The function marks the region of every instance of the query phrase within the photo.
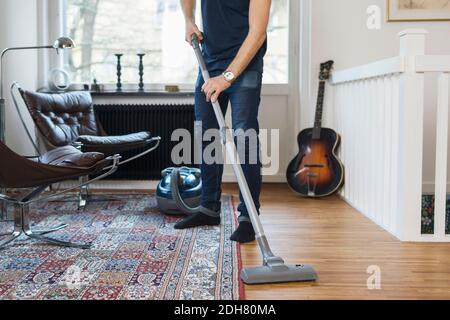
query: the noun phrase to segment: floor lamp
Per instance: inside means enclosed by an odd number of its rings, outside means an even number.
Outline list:
[[[60,37],[52,45],[44,46],[15,47],[9,48],[4,49],[1,53],[0,58],[0,141],[5,142],[5,115],[6,101],[3,92],[3,59],[6,53],[10,51],[32,50],[41,49],[56,49],[57,53],[59,52],[59,49],[71,49],[75,47],[75,43],[71,38],[67,37]],[[0,203],[0,219],[5,221],[7,212],[6,204],[3,200]]]

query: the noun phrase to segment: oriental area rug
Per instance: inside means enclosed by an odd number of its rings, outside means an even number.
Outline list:
[[[239,245],[228,240],[237,223],[232,197],[225,195],[222,202],[222,225],[217,227],[204,227],[186,230],[174,230],[173,225],[183,217],[162,215],[157,209],[155,196],[148,194],[116,195],[100,200],[93,199],[84,210],[79,211],[73,198],[60,198],[32,206],[29,215],[35,229],[43,229],[66,222],[70,227],[51,234],[53,238],[80,243],[92,242],[91,249],[65,248],[21,237],[0,251],[0,299],[73,300],[123,300],[130,299],[153,300],[161,299],[230,300],[244,299],[243,286],[239,279],[241,265]],[[12,223],[0,223],[0,234],[12,230]]]

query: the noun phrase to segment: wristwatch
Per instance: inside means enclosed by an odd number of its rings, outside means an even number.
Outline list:
[[[235,76],[233,72],[231,71],[226,71],[222,74],[226,81],[231,83],[232,82],[234,81],[236,77]]]

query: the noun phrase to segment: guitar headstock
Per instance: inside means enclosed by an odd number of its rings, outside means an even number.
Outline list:
[[[333,67],[334,63],[335,62],[331,60],[321,64],[320,67],[319,79],[324,81],[329,79],[331,75],[331,71]]]

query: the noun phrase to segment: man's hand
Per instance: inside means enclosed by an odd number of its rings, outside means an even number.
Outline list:
[[[211,102],[209,101],[215,102],[217,101],[221,93],[230,87],[231,85],[222,75],[212,78],[208,81],[202,86],[202,91],[205,93],[207,102]]]
[[[195,23],[191,21],[187,21],[186,24],[186,32],[185,39],[190,45],[191,43],[193,34],[196,34],[200,42],[203,40],[203,35]]]

